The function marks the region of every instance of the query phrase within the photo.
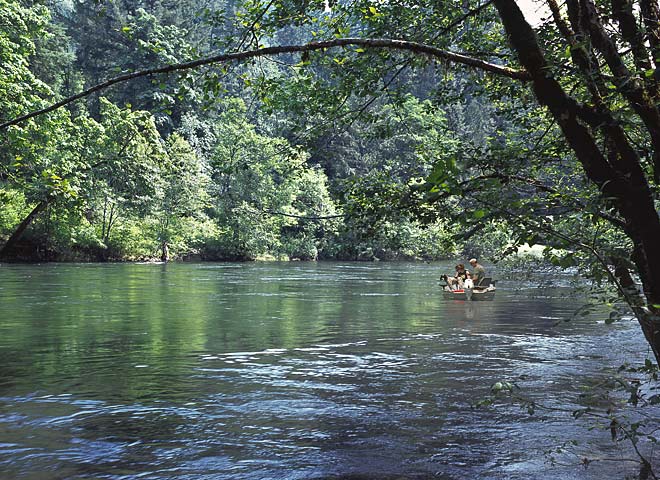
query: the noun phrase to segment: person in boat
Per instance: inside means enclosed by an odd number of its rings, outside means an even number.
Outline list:
[[[466,279],[470,278],[470,272],[466,270],[464,264],[457,264],[455,267],[456,272],[454,277],[447,277],[447,282],[450,290],[462,289]]]
[[[475,286],[479,285],[480,281],[487,276],[485,270],[483,266],[479,264],[476,258],[473,258],[468,261],[472,267],[472,280]]]

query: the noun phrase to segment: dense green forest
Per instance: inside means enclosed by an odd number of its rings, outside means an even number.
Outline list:
[[[295,58],[284,64],[265,59],[223,70],[211,69],[184,76],[144,78],[118,86],[3,135],[0,234],[5,259],[34,260],[113,260],[199,258],[207,260],[294,259],[439,259],[457,252],[463,245],[452,240],[453,222],[436,214],[422,218],[407,206],[414,200],[411,188],[427,178],[438,158],[457,156],[460,135],[484,144],[495,128],[485,109],[492,108],[486,100],[460,98],[461,78],[453,80],[456,99],[440,106],[433,99],[434,68],[408,74],[404,82],[416,82],[416,92],[374,99],[366,107],[358,95],[345,95],[340,104],[332,90],[337,74],[323,65],[304,73]],[[6,119],[99,82],[114,75],[209,54],[218,49],[251,45],[239,14],[234,21],[228,15],[248,8],[238,3],[198,1],[172,2],[3,2],[3,65],[11,66],[2,79],[2,119]],[[290,27],[273,30],[272,37],[298,43],[310,37],[309,29]],[[312,101],[306,92],[317,90]]]
[[[658,215],[660,176],[660,9],[654,1],[547,0],[544,18],[531,25],[513,0],[477,2],[385,2],[362,0],[349,2],[227,1],[1,1],[0,142],[0,237],[4,259],[50,260],[209,259],[350,259],[443,258],[454,254],[502,256],[523,244],[542,244],[548,261],[611,284],[633,310],[654,353],[660,360],[660,219]]]

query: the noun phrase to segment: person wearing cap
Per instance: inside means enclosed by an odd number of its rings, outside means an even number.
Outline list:
[[[478,263],[476,258],[473,258],[468,261],[472,267],[472,279],[475,286],[478,285],[481,280],[486,277],[486,273],[484,267]]]

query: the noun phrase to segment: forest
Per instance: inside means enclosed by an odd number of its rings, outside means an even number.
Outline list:
[[[437,106],[433,100],[434,68],[402,75],[398,84],[419,83],[418,92],[375,96],[364,106],[364,96],[346,92],[338,105],[336,98],[337,75],[328,65],[307,68],[293,56],[286,60],[259,59],[254,62],[165,77],[144,78],[105,90],[52,115],[4,132],[2,152],[0,237],[4,259],[48,261],[101,261],[196,258],[206,260],[298,259],[434,259],[447,257],[463,245],[452,242],[452,222],[429,209],[424,219],[408,206],[422,198],[410,189],[425,181],[438,159],[458,155],[458,137],[469,135],[472,145],[485,144],[495,128],[487,110],[493,106],[473,95]],[[12,28],[3,30],[3,60],[2,99],[3,120],[121,73],[203,56],[224,48],[249,48],[254,43],[239,14],[246,7],[234,2],[4,2],[2,23]],[[310,38],[310,28],[292,26],[272,29],[272,38],[301,43]],[[452,90],[464,97],[465,78],[452,79]]]
[[[49,261],[324,259],[360,260],[437,259],[457,255],[504,257],[522,245],[540,244],[548,262],[615,286],[616,296],[632,309],[657,360],[660,356],[660,263],[658,202],[660,174],[660,69],[660,11],[656,2],[569,0],[564,4],[549,0],[539,7],[543,17],[530,23],[513,0],[477,2],[302,2],[246,0],[132,1],[0,1],[2,69],[0,73],[0,255],[4,260]]]

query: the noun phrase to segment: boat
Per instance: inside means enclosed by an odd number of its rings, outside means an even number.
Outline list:
[[[469,300],[473,301],[488,300],[493,300],[496,290],[497,290],[491,278],[487,277],[482,280],[479,285],[472,288],[468,288],[451,290],[448,285],[442,285],[443,289],[442,288],[443,297],[448,299],[459,300]]]
[[[474,301],[487,300],[491,300],[495,297],[496,287],[492,285],[484,288],[478,287],[454,290],[450,290],[448,287],[444,287],[442,291],[444,298],[456,300],[469,300]]]

